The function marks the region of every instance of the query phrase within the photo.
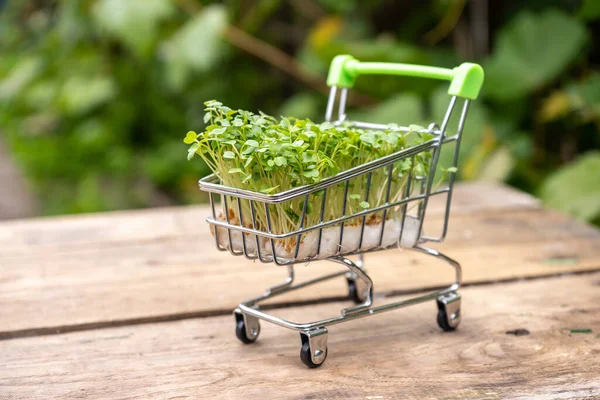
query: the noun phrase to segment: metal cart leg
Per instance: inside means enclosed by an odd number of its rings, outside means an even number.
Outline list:
[[[421,246],[416,246],[415,249],[425,254],[427,254],[443,260],[454,268],[456,272],[455,282],[451,287],[453,290],[439,296],[436,300],[438,309],[437,322],[441,329],[445,331],[454,331],[460,323],[461,319],[461,296],[457,292],[462,282],[462,270],[459,263],[443,254],[435,250]]]
[[[367,299],[370,292],[372,296],[372,285],[370,289],[369,288],[367,282],[359,277],[359,275],[349,270],[346,274],[346,279],[348,284],[349,296],[356,304],[363,304]],[[361,269],[362,271],[366,272],[364,265],[364,255],[360,254],[357,262],[355,263],[356,267]]]
[[[440,290],[405,300],[377,306],[373,306],[373,283],[363,267],[362,258],[355,262],[340,256],[331,258],[328,260],[344,265],[349,270],[330,274],[311,280],[294,284],[294,274],[292,266],[288,266],[288,278],[284,283],[271,287],[262,295],[242,303],[234,311],[236,322],[236,335],[244,343],[253,343],[257,338],[260,332],[259,319],[299,332],[302,340],[301,359],[308,367],[314,368],[323,364],[327,356],[327,345],[328,331],[325,327],[347,321],[352,320],[431,300],[436,300],[438,307],[437,323],[444,331],[453,331],[459,325],[461,316],[461,305],[460,296],[457,292],[461,284],[462,276],[460,264],[454,260],[435,250],[422,246],[415,246],[414,250],[433,257],[445,262],[454,268],[456,275],[454,283]],[[364,299],[361,304],[341,310],[340,315],[318,321],[307,323],[296,323],[272,315],[260,310],[258,304],[262,301],[277,295],[340,276],[352,279],[364,295]]]
[[[288,277],[283,283],[276,285],[275,285],[267,289],[266,294],[275,294],[279,292],[285,291],[286,289],[290,288],[293,283],[294,279],[294,266],[292,265],[288,265]]]
[[[367,275],[366,271],[362,268],[362,254],[358,264],[344,257],[339,257],[331,259],[331,260],[346,266],[350,270],[346,273],[346,277],[349,283],[350,294],[354,301],[361,304],[348,308],[342,310],[342,315],[345,315],[371,307],[372,303],[373,283],[371,278]],[[352,285],[355,289],[356,292],[352,293]]]

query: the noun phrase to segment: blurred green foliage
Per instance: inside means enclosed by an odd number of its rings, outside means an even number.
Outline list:
[[[188,162],[181,138],[188,129],[202,130],[203,101],[215,98],[236,108],[321,120],[326,100],[323,83],[330,60],[339,53],[349,53],[359,59],[452,67],[465,60],[481,62],[487,74],[481,98],[472,105],[464,136],[459,172],[462,179],[503,181],[537,195],[549,205],[596,223],[600,222],[600,94],[599,58],[600,2],[593,0],[530,0],[515,2],[478,0],[384,1],[280,0],[211,2],[196,0],[7,0],[0,10],[0,131],[36,191],[46,214],[82,212],[201,201],[195,182],[208,171],[200,161]],[[441,119],[449,98],[438,82],[389,77],[365,77],[358,80],[350,114],[373,121],[422,124]],[[486,10],[473,3],[487,3]]]

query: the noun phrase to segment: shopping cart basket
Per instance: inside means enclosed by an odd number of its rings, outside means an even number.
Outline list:
[[[214,174],[200,180],[200,189],[209,193],[212,215],[208,219],[218,249],[251,259],[286,266],[288,271],[287,280],[281,284],[268,288],[264,294],[241,303],[234,311],[237,337],[245,344],[254,342],[260,334],[259,319],[300,332],[302,344],[300,357],[304,364],[313,368],[322,365],[327,356],[327,326],[435,299],[438,309],[437,323],[445,331],[454,331],[461,321],[461,299],[458,292],[461,282],[461,268],[458,262],[435,250],[424,246],[425,242],[441,242],[446,235],[461,138],[470,102],[477,97],[483,81],[483,71],[478,64],[465,63],[453,69],[390,63],[360,62],[349,55],[339,55],[332,62],[327,81],[330,88],[325,120],[335,125],[348,124],[359,129],[388,130],[390,125],[347,120],[345,112],[348,92],[359,75],[384,74],[436,79],[449,81],[449,104],[441,124],[432,123],[424,131],[429,139],[423,142],[340,173],[312,185],[299,187],[271,195],[224,186]],[[373,305],[373,283],[363,265],[363,253],[395,248],[400,245],[439,259],[455,269],[455,281],[444,289],[402,301],[377,306]],[[298,323],[282,319],[260,310],[259,303],[272,297],[336,277],[346,277],[350,296],[358,305],[343,309],[340,315],[314,322]],[[363,180],[364,196],[368,202],[374,176],[386,177],[388,182],[375,189],[384,194],[385,202],[359,210],[347,207],[349,190],[357,180]],[[294,264],[324,259],[344,265],[347,270],[294,284]],[[296,230],[276,233],[272,228],[276,205],[300,200],[302,211]],[[438,236],[427,236],[422,232],[430,196],[446,196],[444,217]],[[415,157],[427,161],[429,173],[420,176],[410,169],[408,181],[400,193],[393,193],[391,182],[394,169],[401,163],[414,166]],[[328,190],[346,188],[339,217],[325,218]],[[451,168],[446,169],[447,179],[442,187],[433,185],[442,148],[450,150]],[[305,224],[307,213],[320,211],[318,223]],[[302,248],[309,239],[318,243],[307,252]],[[455,127],[450,127],[453,114],[458,109],[458,121]],[[333,240],[334,249],[323,250],[323,243]],[[389,223],[392,212],[400,223]],[[415,128],[395,127],[405,133]],[[350,228],[358,241],[348,238]],[[377,229],[377,240],[373,241],[373,229]],[[347,257],[358,254],[358,262]],[[337,117],[334,121],[334,107],[337,102]],[[282,241],[288,244],[286,249],[281,248]],[[369,224],[374,220],[380,221],[379,225]],[[310,210],[310,204],[317,204],[314,210]],[[365,240],[368,232],[372,240]]]

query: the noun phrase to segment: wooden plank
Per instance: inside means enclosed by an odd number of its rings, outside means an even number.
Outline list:
[[[0,222],[0,258],[5,254],[36,251],[46,248],[73,247],[83,245],[100,245],[133,241],[161,240],[178,236],[187,236],[208,231],[204,220],[209,214],[208,206],[190,206],[116,212],[10,221]],[[462,183],[457,185],[453,198],[452,213],[458,215],[493,210],[535,209],[540,207],[538,201],[529,195],[504,186],[481,183]],[[434,196],[430,208],[429,216],[439,216],[443,213],[445,196]]]
[[[190,398],[389,399],[395,398],[410,399],[597,399],[600,392],[600,274],[576,276],[472,287],[463,289],[463,323],[456,332],[442,333],[435,324],[435,307],[432,302],[332,327],[329,336],[329,356],[324,366],[315,370],[306,369],[298,360],[300,341],[297,333],[263,322],[261,336],[256,344],[244,346],[233,336],[233,317],[227,316],[114,328],[49,336],[0,341],[0,394],[9,399],[85,398],[90,399],[157,398],[166,399]],[[279,310],[279,314],[294,320],[307,320],[331,316],[348,303],[335,303]],[[531,334],[519,337],[506,332],[524,328]]]
[[[89,328],[101,324],[119,324],[151,319],[167,319],[223,313],[231,309],[240,301],[255,296],[266,286],[283,280],[286,270],[215,251],[207,228],[195,235],[99,245],[81,245],[63,248],[43,247],[34,252],[3,251],[0,285],[0,337]],[[454,215],[451,221],[452,227],[447,241],[435,246],[463,263],[465,282],[482,282],[596,269],[600,269],[600,231],[555,213],[537,209]],[[376,292],[386,293],[407,289],[440,285],[453,278],[452,270],[438,261],[410,251],[391,250],[368,255],[367,265],[374,280]],[[315,286],[314,290],[287,295],[278,301],[293,302],[344,296],[347,290],[343,278]],[[339,266],[327,261],[296,268],[300,280],[339,270]]]
[[[0,131],[0,185],[2,188],[2,196],[0,196],[0,220],[5,219],[22,218],[31,217],[37,213],[39,208],[31,192],[25,183],[25,179],[23,172],[17,166],[8,150],[3,138],[3,132]]]

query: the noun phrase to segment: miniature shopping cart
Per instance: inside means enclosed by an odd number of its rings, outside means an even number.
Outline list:
[[[384,74],[436,79],[450,81],[448,92],[450,98],[448,108],[440,125],[433,123],[424,130],[430,139],[325,179],[313,185],[299,187],[271,195],[224,186],[214,174],[200,180],[200,189],[208,192],[213,215],[206,220],[210,224],[218,249],[251,259],[286,266],[289,274],[285,282],[267,289],[264,294],[239,304],[234,313],[236,321],[236,335],[244,344],[254,343],[260,332],[259,319],[300,332],[302,344],[300,356],[303,363],[312,368],[322,365],[327,357],[327,326],[430,300],[436,300],[438,309],[437,322],[444,331],[454,331],[461,321],[461,298],[457,292],[461,283],[460,263],[435,250],[424,246],[425,242],[441,242],[446,235],[461,138],[470,102],[477,97],[483,81],[483,71],[480,65],[465,63],[453,69],[389,63],[360,62],[347,54],[333,58],[327,81],[330,88],[325,120],[335,125],[348,124],[359,129],[378,130],[389,130],[389,125],[348,120],[345,111],[349,88],[353,87],[357,76],[371,74]],[[435,257],[453,267],[456,275],[454,283],[443,289],[407,300],[377,306],[373,304],[373,283],[363,266],[363,253],[396,248],[403,242],[408,219],[416,223],[412,231],[413,239],[407,246],[418,252]],[[342,310],[340,315],[314,322],[298,323],[282,319],[260,310],[259,303],[274,296],[337,277],[346,277],[350,297],[358,304]],[[372,177],[384,170],[391,181],[393,167],[404,160],[412,160],[414,165],[415,156],[429,161],[429,173],[408,182],[400,193],[390,193],[390,183],[377,190],[387,190],[383,204],[365,209],[348,211],[346,196],[338,218],[324,219],[328,189],[344,187],[346,195],[356,180],[365,180],[365,195],[368,201]],[[341,264],[348,269],[301,283],[294,283],[294,264],[324,259]],[[301,200],[303,205],[297,229],[289,232],[276,232],[272,230],[273,207],[282,203]],[[445,196],[445,209],[443,221],[436,236],[425,236],[423,228],[430,196]],[[392,244],[384,241],[387,216],[393,209],[401,220],[398,237]],[[368,223],[375,214],[382,222],[379,243],[367,245],[362,241],[366,231],[372,228]],[[443,186],[434,185],[438,162],[443,151],[450,151],[449,162]],[[331,236],[332,228],[339,240],[335,254],[320,254],[325,235]],[[343,246],[351,220],[355,231],[359,220],[360,241],[354,247]],[[303,254],[300,244],[311,234],[318,242],[315,253]],[[320,212],[319,223],[303,226],[310,202],[315,205],[313,212]],[[277,242],[293,238],[295,244],[284,256],[277,252]],[[258,214],[266,220],[266,224],[259,224]],[[358,254],[358,261],[352,261],[347,257]],[[409,127],[396,127],[404,132],[409,132]],[[334,121],[334,109],[337,102],[337,117]]]

